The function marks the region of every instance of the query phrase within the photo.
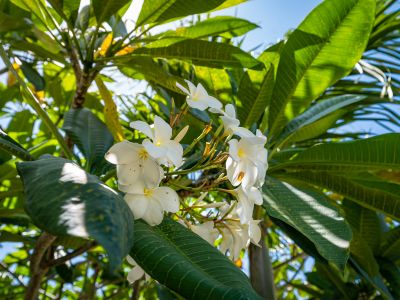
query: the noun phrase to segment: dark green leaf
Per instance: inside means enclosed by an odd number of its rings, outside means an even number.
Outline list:
[[[226,257],[204,240],[180,224],[169,219],[165,219],[161,225],[152,227],[141,221],[135,222],[135,242],[130,254],[141,267],[154,279],[186,298],[203,300],[212,299],[261,299],[252,289],[250,282],[244,273],[239,269]]]
[[[268,177],[263,187],[264,201],[263,205],[268,214],[285,222],[292,226],[310,239],[315,245],[321,255],[329,261],[337,264],[340,268],[344,268],[348,257],[348,248],[350,244],[351,236],[351,231],[348,225],[340,215],[336,208],[328,202],[327,198],[322,194],[314,191],[296,187],[287,183]]]
[[[278,168],[307,169],[351,171],[372,170],[387,169],[400,170],[400,134],[394,133],[392,134],[386,134],[366,139],[339,143],[331,143],[319,144],[312,147],[295,155],[276,167]]]
[[[87,173],[71,161],[61,158],[47,156],[37,161],[17,163],[17,168],[23,182],[26,196],[25,209],[35,225],[44,230],[54,235],[61,236],[69,235],[84,238],[93,238],[107,251],[111,269],[116,270],[132,247],[133,225],[133,216],[125,201],[114,191],[105,185],[96,177]]]
[[[163,58],[187,60],[191,60],[193,64],[218,68],[227,67],[235,67],[258,68],[262,67],[261,63],[249,54],[238,48],[231,45],[208,41],[179,38],[169,38],[152,43],[145,47],[139,48],[133,52],[133,54],[142,55],[147,55],[158,58]]]
[[[71,109],[66,113],[63,128],[71,138],[73,142],[77,145],[79,149],[84,155],[87,160],[87,165],[92,172],[101,173],[104,168],[107,164],[104,159],[104,155],[112,145],[114,140],[112,135],[105,124],[100,120],[88,109],[83,108],[81,109]]]
[[[388,215],[397,219],[400,219],[400,185],[399,185],[378,180],[364,180],[347,177],[341,173],[341,175],[322,171],[301,171],[288,174],[285,175],[285,178],[298,180],[304,183],[311,184],[333,191],[346,197],[356,202],[362,206],[370,209],[380,211]]]

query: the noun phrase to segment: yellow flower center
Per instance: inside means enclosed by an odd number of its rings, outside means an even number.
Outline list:
[[[144,195],[147,196],[152,196],[153,192],[153,190],[151,189],[144,188]]]
[[[238,152],[238,156],[241,158],[245,157],[245,155],[246,155],[244,150],[243,149],[239,149]]]
[[[159,141],[158,141],[154,144],[157,146],[161,146],[161,142]]]
[[[144,160],[148,158],[149,154],[148,153],[145,149],[141,149],[143,150],[140,150],[138,154],[140,159],[144,159]]]

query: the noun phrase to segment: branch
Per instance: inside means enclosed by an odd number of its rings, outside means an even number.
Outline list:
[[[93,247],[97,245],[97,243],[93,241],[92,241],[78,248],[72,252],[62,257],[48,262],[46,265],[47,268],[50,268],[64,263],[75,257],[80,255],[91,249]]]
[[[30,268],[31,278],[27,287],[25,294],[25,300],[37,300],[39,292],[42,279],[47,272],[48,268],[42,266],[44,257],[48,249],[54,241],[55,241],[56,237],[45,232],[44,232],[37,241],[35,248],[30,260]]]

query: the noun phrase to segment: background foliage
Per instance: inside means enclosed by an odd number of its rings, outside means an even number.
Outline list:
[[[364,299],[398,299],[400,288],[400,230],[398,226],[400,215],[400,182],[399,43],[400,9],[394,0],[325,0],[294,30],[282,41],[265,49],[257,49],[257,57],[240,49],[241,37],[258,25],[232,16],[185,18],[176,30],[154,33],[157,26],[183,18],[240,4],[241,0],[211,0],[192,3],[176,0],[144,1],[136,25],[123,23],[122,17],[131,3],[126,0],[94,1],[81,8],[79,1],[0,0],[0,55],[6,67],[0,71],[7,79],[0,85],[0,206],[0,243],[13,246],[0,264],[0,298],[31,299],[37,291],[40,298],[93,299],[97,297],[107,299],[181,299],[258,299],[258,293],[267,298]],[[210,93],[225,103],[235,103],[241,123],[251,129],[260,127],[268,137],[269,168],[265,185],[263,209],[257,212],[263,231],[262,248],[251,247],[235,265],[195,234],[170,219],[153,228],[140,221],[135,222],[116,188],[115,171],[104,159],[104,154],[115,141],[140,139],[127,125],[132,120],[151,121],[155,113],[168,120],[186,99],[175,83],[184,79],[203,84]],[[206,113],[191,109],[185,120],[191,129],[182,143],[189,145],[215,117]],[[132,288],[125,279],[128,265],[120,264],[128,253],[157,281],[138,281]],[[146,83],[144,93],[127,93],[110,89],[113,83],[125,82],[127,78]],[[204,140],[191,153],[186,169],[200,158],[205,145]],[[219,170],[208,170],[197,180],[185,178],[195,185]],[[252,284],[238,268],[247,263]],[[377,132],[366,131],[373,122]],[[177,189],[183,198],[187,191]]]

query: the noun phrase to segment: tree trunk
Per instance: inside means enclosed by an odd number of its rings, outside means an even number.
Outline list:
[[[251,244],[249,248],[250,272],[250,277],[253,288],[265,299],[270,300],[276,300],[276,295],[273,276],[273,270],[269,255],[269,251],[268,246],[264,241],[264,230],[262,230],[263,233],[260,242],[260,247],[255,245]]]

